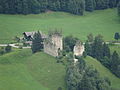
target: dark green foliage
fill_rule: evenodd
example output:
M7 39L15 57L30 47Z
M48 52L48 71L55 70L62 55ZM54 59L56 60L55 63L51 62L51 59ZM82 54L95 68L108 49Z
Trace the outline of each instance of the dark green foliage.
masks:
M120 18L120 0L117 7L118 11L118 15Z
M0 50L0 55L3 55L5 52L4 47L1 47Z
M87 57L87 53L85 52L83 52L83 57L86 58Z
M11 52L12 48L10 45L7 45L5 48L5 52L7 53Z
M15 42L19 43L20 42L20 38L17 36L14 37Z
M92 33L87 36L89 42L93 42L94 41L94 37Z
M107 9L109 6L109 0L96 0L96 9L100 10L101 9Z
M85 1L83 0L68 0L68 11L74 14L80 15L84 15L85 7Z
M95 0L85 0L85 10L88 11L92 12L95 8L94 3L95 5Z
M105 57L105 56L109 58L110 58L111 54L110 56L110 50L109 46L105 43L103 45L103 57Z
M35 33L35 34L32 41L32 46L31 49L32 47L32 52L35 53L41 51L43 48L43 40L40 33L38 32L39 33Z
M116 7L117 3L117 0L109 0L109 7L111 8Z
M117 31L114 36L115 41L116 40L119 40L120 36L120 35Z
M103 59L103 48L102 50L103 46L103 43L102 45L103 41L102 37L103 36L99 35L97 36L96 36L94 41L92 45L92 57L97 58L99 61L102 57Z
M86 41L85 46L85 48L86 54L91 56L92 54L92 44L91 46L90 42Z
M106 67L110 69L110 57L109 59L106 55L104 58L100 60L102 64Z
M93 12L92 11L95 9L105 9L109 7L116 7L118 2L118 0L0 0L0 13L11 14L28 14L33 13L35 14L48 11L50 10L55 11L63 11L79 15L84 15L84 12L85 10Z
M60 87L56 90L62 90L62 88Z
M84 11L84 9L85 5L84 0L3 0L5 1L1 0L0 1L0 13L4 13L8 14L6 13L15 14L28 14L32 13L37 14L37 13L46 12L47 10L60 11L65 11L75 14L83 15Z
M111 60L110 64L111 66L111 70L114 74L120 78L120 72L118 71L120 68L120 59L118 53L115 51L114 50L112 57L111 55Z
M97 59L98 60L113 73L118 77L120 77L120 71L119 73L120 65L120 59L116 51L115 53L114 51L113 55L111 55L109 46L105 43L104 43L101 35L98 35L98 37L97 35L92 43L87 40L85 44L85 50L87 54L87 55L92 56L92 57ZM119 33L115 33L115 36L118 41Z
M111 90L110 86L110 82L108 78L101 78L98 72L96 71L98 70L96 70L91 67L87 67L85 61L81 58L79 58L79 62L75 64L71 63L72 64L68 65L66 72L66 76L67 90Z
M73 51L73 49L78 39L79 38L76 38L71 35L64 38L64 49L67 51L65 52Z

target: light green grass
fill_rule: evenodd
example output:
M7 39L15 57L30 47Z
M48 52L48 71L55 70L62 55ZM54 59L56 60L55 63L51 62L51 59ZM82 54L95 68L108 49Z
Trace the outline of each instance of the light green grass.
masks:
M120 32L120 24L119 20L117 16L117 10L115 9L109 9L107 10L103 10L95 11L92 13L86 13L85 16L79 16L66 13L62 12L55 12L42 14L32 15L5 15L1 14L0 17L0 43L7 43L11 42L14 36L19 35L17 36L22 36L22 33L27 31L40 30L46 33L49 31L47 30L58 28L58 29L62 29L63 31L64 36L72 34L73 35L81 39L82 40L86 40L86 36L90 33L93 33L94 35L101 34L103 35L105 40L113 40L113 36L115 32Z
M117 51L117 52L119 55L120 57L120 45L111 45L109 46L111 50L111 54L112 53L115 51Z
M26 50L16 50L10 53L6 54L2 56L0 56L0 90L57 90L58 87L61 87L65 90L66 86L65 81L65 66L59 63L56 63L56 62L55 58L44 53L43 52L37 53L33 55L29 49L24 49ZM110 80L112 84L112 87L116 89L120 89L120 79L115 76L106 68L99 62L97 60L87 56L86 61L88 65L93 65L93 67L97 69L102 77L108 77Z
M57 87L62 87L63 90L65 90L65 66L64 66L60 63L56 63L56 61L53 57L48 55L44 53L38 53L29 58L28 64L28 68L31 74L35 79L36 80L40 83L46 87L51 89L52 90L56 90L59 88Z
M112 89L113 88L116 90L116 89L119 90L120 90L120 79L118 78L110 72L107 68L103 66L100 62L93 58L88 56L86 59L87 65L88 65L92 66L91 65L96 69L97 69L101 76L104 77L108 77L110 80L112 85Z
M32 55L31 50L24 49L26 50L17 50L10 53L6 54L2 56L0 56L0 90L57 90L58 87L62 87L63 89L64 90L65 88L65 84L64 80L65 72L64 66L61 64L57 64L55 59L52 57L43 53L39 53L34 55Z

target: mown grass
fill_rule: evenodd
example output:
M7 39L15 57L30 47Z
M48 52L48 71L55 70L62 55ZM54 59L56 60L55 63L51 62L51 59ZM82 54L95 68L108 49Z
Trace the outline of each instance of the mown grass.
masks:
M62 87L63 90L66 90L65 77L65 66L60 63L56 63L56 59L53 57L41 52L34 54L31 53L31 50L27 49L21 50L17 50L17 49L12 52L1 56L0 57L0 90L57 90L58 87ZM87 65L91 65L98 70L101 76L104 77L108 77L110 80L113 88L119 90L120 88L120 79L118 78L114 75L98 61L96 59L92 59L94 58L88 56L86 59Z
M97 69L101 76L102 77L108 77L110 79L112 88L115 88L112 90L120 90L120 79L118 78L113 74L105 67L98 61L97 60L93 58L88 56L85 60L86 60L87 65L92 66L96 69Z
M117 51L117 52L119 55L120 57L120 45L110 45L109 48L110 46L111 54L115 51Z
M73 35L81 39L82 40L86 40L86 36L90 33L92 33L95 35L99 34L103 35L105 40L113 40L113 36L115 32L120 32L120 22L118 18L116 9L110 9L106 10L103 10L95 11L92 13L85 12L87 13L83 16L79 16L66 13L62 12L56 12L46 13L34 15L6 15L0 14L0 43L8 43L12 42L12 40L16 35L21 36L22 36L22 33L28 31L40 30L46 33L51 29L56 29L54 28L62 29L63 31L64 36L72 34Z
M60 63L56 63L57 59L56 61L55 58L46 54L41 52L42 53L38 53L29 58L28 64L28 68L31 74L35 79L36 80L40 83L46 87L51 89L52 90L56 90L60 87L62 87L63 90L65 90L66 85L65 82L65 66L64 66Z
M2 56L0 56L0 90L57 90L58 87L62 87L63 89L64 90L65 88L65 84L64 80L65 72L64 66L61 64L57 64L55 58L52 57L43 53L39 53L34 55L32 55L31 50L27 49L23 50L17 50L10 53L6 54Z

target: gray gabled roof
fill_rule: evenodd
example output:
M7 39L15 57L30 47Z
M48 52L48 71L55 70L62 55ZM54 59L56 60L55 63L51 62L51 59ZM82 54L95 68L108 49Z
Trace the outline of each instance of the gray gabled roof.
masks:
M30 32L25 32L22 34L26 34L27 37L30 36L33 38L34 34L38 32L37 31L34 31ZM40 30L40 33L42 37L43 38L47 38L47 35L43 34Z

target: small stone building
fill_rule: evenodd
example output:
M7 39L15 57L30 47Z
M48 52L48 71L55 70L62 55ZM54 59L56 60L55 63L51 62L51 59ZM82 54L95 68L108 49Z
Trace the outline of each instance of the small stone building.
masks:
M47 37L44 41L44 52L55 57L57 57L59 54L59 50L63 50L63 45L62 34L59 32L54 32L50 34L49 33L48 39Z
M74 47L74 55L77 56L82 56L85 49L83 44L82 44L79 40Z
M82 56L84 51L85 51L84 45L79 41L78 41L74 47L73 53L74 51L74 56ZM74 58L74 62L77 62L78 60Z

